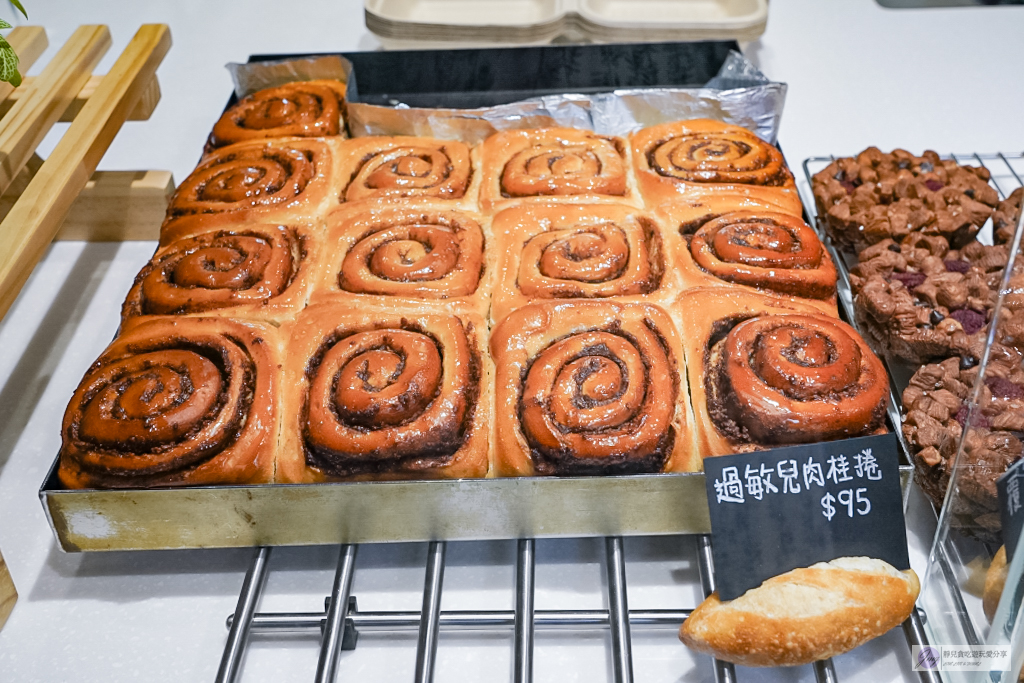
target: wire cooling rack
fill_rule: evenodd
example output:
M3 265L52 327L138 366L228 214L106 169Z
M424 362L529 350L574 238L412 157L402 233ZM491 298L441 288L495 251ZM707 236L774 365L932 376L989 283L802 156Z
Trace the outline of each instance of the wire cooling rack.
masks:
M262 638L302 633L321 633L315 683L331 683L338 677L340 652L357 648L359 632L418 632L414 683L432 683L441 629L481 633L514 631L512 683L532 683L534 671L534 634L537 629L604 630L611 631L612 679L616 683L634 683L631 628L677 629L693 608L629 610L627 598L626 569L622 537L604 538L607 572L606 587L608 609L584 610L539 610L534 605L535 539L518 540L514 609L440 611L447 544L443 540L429 543L421 611L360 611L352 589L358 545L341 545L333 586L322 613L260 613L256 611L269 573L270 547L259 547L246 574L234 614L227 619L229 634L216 679L217 683L232 683L240 679L242 664L251 635L260 634ZM948 154L960 164L977 164L990 169L993 184L1003 199L1024 183L1024 153L1016 154ZM698 536L697 560L704 597L716 590L710 535ZM908 646L927 644L923 623L927 616L918 608L902 626ZM714 660L712 664L716 683L739 683L735 667L730 663ZM839 683L832 660L823 660L812 665L817 683ZM846 268L840 266L839 297L848 319L852 321L852 300ZM803 166L809 190L811 176L835 160L832 156L805 159ZM963 603L951 567L951 558L943 556L941 560L956 602ZM939 672L922 670L918 675L923 683L942 683ZM897 400L890 401L892 424L900 424ZM814 203L807 192L804 203L815 226ZM837 264L846 261L824 240ZM965 631L973 633L973 624L965 624ZM898 386L893 388L894 400L899 396Z
M315 683L330 683L345 676L339 672L340 652L356 648L360 632L381 632L418 631L414 683L430 683L433 679L440 630L464 630L481 634L514 631L512 683L531 683L534 672L534 633L540 629L578 630L611 629L612 679L616 683L634 682L631 630L636 627L677 630L693 608L632 610L628 608L625 558L622 537L604 538L608 609L584 610L538 610L534 604L535 539L518 540L516 559L514 610L479 610L441 611L446 545L442 540L429 543L421 611L360 611L352 589L356 568L357 545L341 545L332 591L325 601L325 611L312 613L258 613L257 608L269 571L270 547L259 548L246 574L234 615L228 618L229 633L216 681L224 683L239 681L243 658L251 635L287 637L295 633L321 633L319 655ZM716 589L710 536L703 534L697 537L696 551L702 591L705 597ZM917 610L902 626L908 646L926 644L921 615ZM817 683L836 683L840 680L830 659L812 665ZM731 663L712 661L716 683L737 683L740 679ZM924 683L942 683L937 673L925 670L919 673Z

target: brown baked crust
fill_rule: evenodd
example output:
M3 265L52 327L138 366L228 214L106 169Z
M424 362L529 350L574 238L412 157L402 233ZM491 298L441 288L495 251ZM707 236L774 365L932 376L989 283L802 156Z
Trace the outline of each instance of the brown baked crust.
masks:
M179 185L169 204L168 217L193 214L229 214L233 217L266 221L291 221L314 222L329 206L335 179L334 162L343 141L337 138L278 138L238 143L220 148L205 156L194 171Z
M502 211L494 217L493 228L499 262L498 284L492 299L491 320L500 320L512 311L529 303L557 299L596 299L636 297L653 302L671 296L674 292L669 279L664 277L665 266L663 230L655 217L631 206L619 204L572 204L539 202L520 205Z
M1008 563L1005 545L999 547L986 573L983 594L983 610L988 621L992 623L1008 577Z
M1001 201L992 216L993 220L994 240L996 244L1009 244L1012 240L1020 215L1022 203L1024 199L1024 187L1019 187L1010 194L1005 200Z
M681 294L671 308L672 316L679 322L689 377L689 390L697 432L698 449L701 457L751 451L787 443L799 443L855 436L882 431L889 383L883 367L852 328L807 303L791 298L771 297L739 289L716 287L692 289ZM848 377L841 362L811 362L811 357L803 358L812 376L803 377L783 355L779 359L767 352L782 343L774 337L792 334L808 343L807 349L829 349L833 344L856 348L859 361L849 360L857 371ZM741 358L729 358L727 343L750 344L748 337L728 338L741 332L752 332L756 340L767 334L764 353L750 355L751 362L743 364ZM772 402L785 407L776 415L757 413L755 417L747 416L761 392L769 392ZM739 387L747 399L739 400L733 369L749 382ZM865 419L859 428L850 420L855 413ZM845 402L855 398L856 412ZM840 379L841 389L829 382ZM772 386L787 387L785 392ZM765 379L767 371L774 379ZM805 390L811 395L801 398Z
M689 237L707 222L728 213L743 211L782 213L802 218L802 206L796 205L795 209L788 196L780 197L754 198L741 192L724 190L689 198L682 198L658 206L653 209L664 221L671 233Z
M255 139L287 137L345 136L344 108L345 104L345 82L323 79L289 83L261 90L247 96L225 111L214 126L206 150Z
M67 488L135 488L266 483L273 480L276 447L282 339L274 325L213 318L153 318L120 335L88 370L64 414L59 472L60 479Z
M447 201L419 199L368 208L364 203L339 209L328 216L325 241L333 250L323 260L311 302L344 301L353 306L363 305L386 306L394 297L422 303L417 305L451 303L485 314L494 269L489 220L480 214L456 209Z
M181 238L158 249L149 263L140 270L122 308L123 322L153 315L218 315L279 321L296 315L306 304L322 242L312 226L286 226L270 224L249 223L230 230L218 230Z
M762 211L741 211L722 215L703 224L694 234L673 239L679 272L684 288L719 285L748 287L778 295L813 300L828 314L836 315L836 270L831 258L812 228L801 219L787 214Z
M694 119L661 124L640 130L629 137L639 188L647 206L652 207L674 202L699 200L722 191L777 205L785 213L800 215L802 208L793 177L780 151L744 128L706 119Z
M847 652L897 626L909 617L921 587L914 570L898 571L883 561L866 558L840 558L833 561L796 569L771 579L731 601L721 602L715 592L693 611L680 630L680 638L691 649L743 666L758 667L803 665Z
M964 443L959 479L959 493L951 512L950 523L965 535L990 543L1000 543L1001 525L995 482L1024 452L1020 436L1024 429L1024 355L1017 349L997 343L991 348L984 387L979 397L979 404L971 420L972 426ZM911 378L903 394L904 419L902 429L910 449L915 468L915 480L938 508L942 507L962 434L968 418L968 402L980 368L974 356L980 356L983 340L978 338L972 346L972 353L963 359L955 357L922 366Z
M289 392L284 398L278 482L307 483L346 480L427 479L484 477L488 471L488 427L490 420L490 364L482 353L483 319L473 314L442 315L421 307L356 308L338 304L317 304L308 307L297 319L288 342L284 373Z
M427 199L444 200L452 203L452 208L475 210L479 181L478 163L474 152L463 142L411 136L370 136L343 141L337 173L341 183L334 203L378 203L404 199Z
M540 129L502 131L487 138L481 146L482 178L480 205L485 212L495 211L513 204L532 200L580 202L594 202L609 201L634 204L638 201L631 176L627 144L623 138L600 135L589 131L567 128L542 128Z
M819 217L836 246L855 253L886 238L899 240L912 233L943 236L957 249L972 241L998 203L998 192L988 184L990 172L982 167L961 166L951 159L942 160L936 152L928 150L919 157L900 149L885 154L873 146L855 156L837 159L811 179Z
M491 352L496 370L494 464L497 476L616 474L669 471L693 471L699 468L692 441L691 421L685 401L687 382L675 350L679 348L672 322L662 309L652 305L586 301L580 302L533 304L515 311L496 326L491 337Z
M973 339L984 335L994 307L1000 281L1008 256L1006 245L987 246L975 241L959 250L949 250L945 238L913 234L904 238L900 245L887 238L861 251L859 264L851 270L850 281L854 294L855 319L874 349L880 354L918 364L953 355L966 355Z

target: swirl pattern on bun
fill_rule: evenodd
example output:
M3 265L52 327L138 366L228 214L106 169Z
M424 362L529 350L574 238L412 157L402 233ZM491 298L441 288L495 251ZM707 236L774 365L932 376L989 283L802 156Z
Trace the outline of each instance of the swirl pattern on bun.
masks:
M720 280L789 295L814 299L829 299L836 294L836 272L835 267L814 230L799 218L785 214L765 212L734 212L710 220L697 230L690 240L689 253L698 268Z
M345 135L343 116L345 84L338 81L326 80L293 82L261 90L247 96L228 109L215 124L208 145L209 149L255 139L287 137L315 137Z
M239 231L218 231L180 239L159 250L148 265L140 271L122 309L123 319L146 315L196 314L209 311L242 307L259 308L281 298L294 282L305 258L304 238L296 229L283 226L253 224Z
M286 453L301 453L278 467L283 480L296 482L367 477L389 478L480 477L487 472L487 438L482 426L487 409L481 406L482 361L475 337L479 321L465 316L386 312L360 314L341 305L310 306L300 317L290 344L289 372L298 389L288 404L289 420Z
M345 142L346 158L341 176L348 181L339 199L344 202L374 199L412 198L429 198L455 200L464 198L471 187L473 171L469 147L463 142L417 137L396 136L392 137L365 137Z
M332 162L331 145L320 139L287 138L234 144L217 150L206 156L197 167L179 186L170 202L169 215L240 212L265 215L284 210L296 210L299 215L316 216L323 201Z
M502 131L491 136L482 145L484 171L481 204L486 211L515 199L577 197L585 196L589 199L630 200L632 195L628 172L626 145L624 140L581 130L564 128Z
M785 212L800 216L800 201L795 189L794 179L778 149L744 128L706 119L666 123L643 129L631 136L633 156L641 191L646 201L655 205L688 199L724 189L755 199L776 204Z
M540 474L555 475L620 474L691 469L688 422L677 404L682 385L670 345L675 333L665 314L654 306L582 302L557 304L536 304L516 311L502 321L492 334L491 345L497 373L497 404L517 406L514 415L497 414L496 472L506 475Z
M630 206L611 204L588 204L530 203L506 209L494 218L493 228L502 248L502 283L494 295L493 318L498 319L530 301L557 299L585 299L643 295L655 292L661 286L664 269L663 245L660 228L655 218Z
M484 236L481 217L471 213L454 210L440 202L421 202L357 212L340 211L328 219L330 243L339 245L327 276L331 282L322 284L326 290L427 299L446 299L473 295L479 288L484 267Z
M65 412L59 474L63 483L70 488L111 488L266 482L272 480L276 421L276 373L277 343L273 327L211 318L181 318L148 321L119 336L87 372Z
M793 314L760 316L740 322L708 350L708 373L705 380L710 414L720 430L760 444L810 443L870 434L883 426L889 395L888 377L881 362L851 327L840 321L826 316Z

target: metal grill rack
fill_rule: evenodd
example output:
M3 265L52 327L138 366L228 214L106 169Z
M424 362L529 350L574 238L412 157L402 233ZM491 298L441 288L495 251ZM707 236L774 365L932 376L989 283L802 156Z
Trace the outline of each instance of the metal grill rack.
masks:
M332 683L337 677L340 652L355 649L360 631L418 631L414 683L431 683L441 628L480 632L514 631L513 683L532 682L534 634L536 629L611 630L613 680L617 683L634 682L631 631L632 627L677 629L692 609L629 610L627 598L626 567L622 537L605 537L608 610L544 610L534 608L535 539L520 539L517 545L514 610L440 611L447 543L435 540L429 544L421 611L359 612L356 597L351 595L358 545L341 546L331 594L326 600L324 613L260 613L256 611L268 575L271 547L259 547L246 574L234 614L227 619L229 634L216 679L217 683L231 683L238 681L244 656L251 634L278 635L297 633L322 633L315 683ZM697 555L702 591L705 597L716 589L710 535L698 536ZM917 611L902 625L908 646L926 644L921 614ZM831 659L813 664L817 683L838 683L838 678ZM739 680L733 664L714 660L715 683L735 683ZM942 683L937 673L920 671L922 683Z
M357 545L341 546L333 587L322 613L260 613L256 612L269 570L270 547L259 548L246 574L235 612L227 620L229 632L216 683L232 683L238 680L251 634L270 636L297 633L322 633L315 683L332 683L337 676L340 652L355 648L360 631L418 631L414 683L432 682L440 629L480 632L514 631L513 683L528 683L533 680L533 638L536 629L611 630L613 680L617 683L633 683L632 627L677 629L693 608L640 610L628 609L622 537L605 537L608 610L546 610L534 608L535 539L518 540L514 610L440 611L447 543L434 540L429 545L421 611L360 611L351 592L356 565ZM1014 154L949 154L957 163L980 164L992 172L992 182L1003 199L1024 183L1024 153ZM703 595L715 591L711 538L699 535L697 554ZM802 162L807 184L802 189L811 224L815 226L814 203L809 191L811 176L832 162L835 157L813 157ZM902 626L908 646L928 644L923 626L926 615L918 608ZM838 294L848 320L853 320L852 300L846 268L839 267ZM716 683L737 683L737 672L732 664L715 660L713 664ZM831 659L813 665L817 683L838 683L838 678ZM895 426L900 424L898 405L899 387L894 384L889 416ZM942 683L938 671L920 671L919 676L924 683ZM847 264L826 238L822 237L836 264ZM942 557L945 573L952 578L951 558ZM973 632L973 624L964 624L968 633Z

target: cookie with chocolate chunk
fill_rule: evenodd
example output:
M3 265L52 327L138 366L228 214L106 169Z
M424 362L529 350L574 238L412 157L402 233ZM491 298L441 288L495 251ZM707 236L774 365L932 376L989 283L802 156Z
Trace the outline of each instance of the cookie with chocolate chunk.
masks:
M960 439L969 418L972 427L964 444L963 465L959 478L959 496L953 512L954 524L966 534L987 542L998 542L1000 525L995 481L1024 453L1024 369L1021 365L1024 355L1017 349L997 344L992 348L984 385L975 411L969 415L968 403L978 372L978 364L969 358L949 358L939 363L924 365L915 373L903 395L903 433L912 452L915 468L915 479L937 507L941 507L950 478ZM974 346L980 353L981 344Z
M873 146L855 156L837 159L811 179L819 217L833 242L840 248L854 253L888 238L898 240L912 233L942 236L956 249L969 243L991 214L999 200L997 191L988 184L990 173L983 167L962 166L929 150L919 157L900 149L885 154Z
M1024 198L1024 186L1013 191L1008 198L1000 202L996 210L993 214L994 239L997 244L1003 244L1011 242L1019 220L1022 202Z
M851 270L850 279L855 296L854 302L856 322L874 350L889 357L919 364L938 358L969 354L971 339L983 334L996 300L1000 276L1008 257L1006 246L987 247L975 241L960 250L950 250L944 237L909 234L899 245L889 238L861 251L859 264Z

